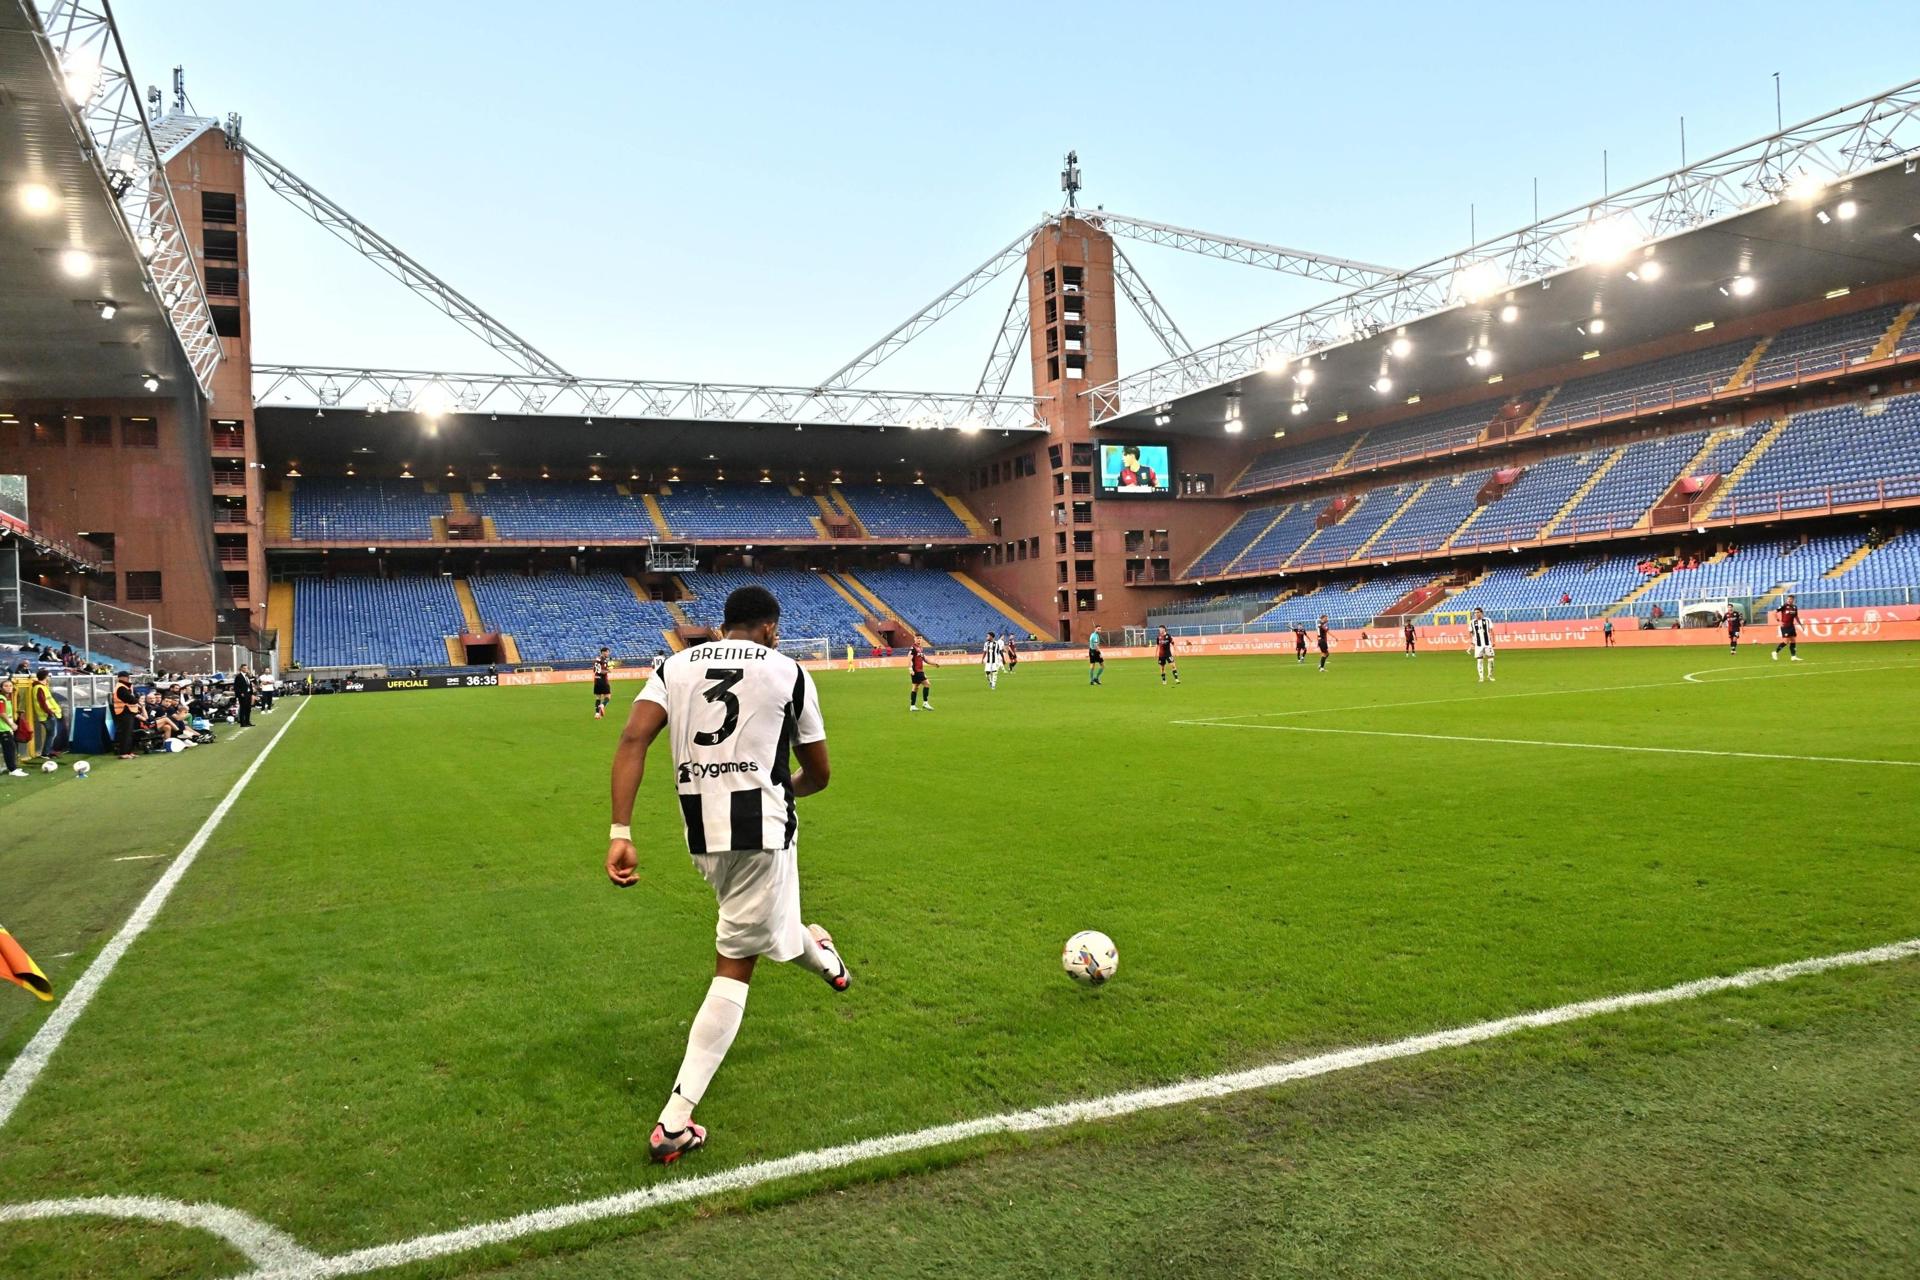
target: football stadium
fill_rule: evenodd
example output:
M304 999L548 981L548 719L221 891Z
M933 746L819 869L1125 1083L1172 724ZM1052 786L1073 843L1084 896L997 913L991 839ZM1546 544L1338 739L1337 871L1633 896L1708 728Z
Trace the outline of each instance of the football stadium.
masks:
M1279 245L1290 211L1082 157L1075 115L1130 75L1059 63L1068 113L1022 125L1048 171L992 141L1039 216L937 216L856 275L839 367L772 379L776 294L831 183L752 197L767 215L669 244L514 232L516 209L594 204L594 179L501 144L491 165L343 176L338 159L410 125L375 60L312 109L337 151L312 163L234 101L196 108L185 67L202 14L158 0L0 0L0 978L0 1277L839 1276L1914 1276L1920 1266L1920 190L1920 79L1864 84L1793 113L1774 74L1748 128L1631 175L1613 152L1600 187L1494 235L1401 186L1408 235L1385 263ZM712 262L711 298L647 297L650 325L710 326L730 382L644 360L583 368L553 323L600 253ZM368 345L254 346L255 317L324 310L336 291L382 336ZM481 302L546 272L557 301L535 343ZM1490 185L1527 182L1491 116L1457 158ZM1206 115L1239 89L1183 56L1165 74ZM1695 62L1690 101L1753 92L1769 73ZM445 237L384 235L383 199L444 209ZM547 46L484 4L469 47ZM754 20L717 11L675 17L723 46ZM914 17L931 81L965 58ZM617 153L622 122L583 112L564 126ZM1301 169L1297 209L1336 199L1337 172ZM1489 64L1484 91L1519 116L1526 87ZM269 236L309 232L297 287ZM1796 20L1775 12L1755 37L1791 54ZM1212 200L1247 236L1183 225ZM515 102L464 127L513 135ZM1389 163L1359 145L1321 164Z

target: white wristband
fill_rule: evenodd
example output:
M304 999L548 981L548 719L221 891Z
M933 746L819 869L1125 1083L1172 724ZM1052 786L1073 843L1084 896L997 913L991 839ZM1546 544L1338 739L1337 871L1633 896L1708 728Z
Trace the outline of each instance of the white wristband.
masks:
M611 825L609 840L631 840L631 830L630 825L616 823Z

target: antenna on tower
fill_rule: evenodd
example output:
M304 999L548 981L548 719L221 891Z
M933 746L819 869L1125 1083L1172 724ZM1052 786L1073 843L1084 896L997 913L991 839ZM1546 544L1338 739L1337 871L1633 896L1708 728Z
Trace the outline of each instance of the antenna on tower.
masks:
M1077 207L1077 194L1083 184L1076 151L1070 150L1065 157L1065 163L1060 178L1061 189L1067 193L1067 207L1071 209Z
M186 96L183 65L176 65L173 69L173 114L186 114Z
M158 123L162 118L162 97L161 92L157 85L149 85L147 93L148 111L148 118L150 123Z

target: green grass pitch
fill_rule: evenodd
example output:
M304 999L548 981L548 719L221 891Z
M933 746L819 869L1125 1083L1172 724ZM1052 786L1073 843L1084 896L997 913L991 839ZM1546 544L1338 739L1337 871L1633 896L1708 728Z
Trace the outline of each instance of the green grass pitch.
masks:
M1148 662L1112 662L1097 689L1079 662L1025 662L989 693L975 664L934 669L935 712L909 715L903 671L818 672L835 772L830 791L802 803L800 854L806 915L832 928L856 974L844 998L797 968L762 966L739 1039L699 1111L712 1145L670 1171L647 1166L644 1145L711 971L712 897L687 860L659 744L635 817L643 885L618 892L602 876L608 762L626 699L596 723L585 686L314 698L0 1134L0 1204L64 1196L147 1195L244 1209L319 1253L337 1253L836 1144L1920 936L1920 645L1812 645L1798 666L1722 649L1506 652L1489 686L1460 654L1337 656L1325 675L1285 657L1189 659L1180 688L1162 688ZM435 1276L1051 1275L1096 1268L1118 1275L1910 1275L1920 1270L1920 962L1909 960L1546 1030L1270 1090L1036 1136L984 1140L521 1240L384 1274ZM0 785L0 914L65 991L297 702L288 699L251 734L189 755ZM247 1269L241 1254L191 1229L92 1219L0 1225L0 1277L227 1276ZM1120 975L1095 991L1062 976L1059 943L1090 926L1115 937ZM10 987L0 1005L0 1066L11 1060L47 1012Z

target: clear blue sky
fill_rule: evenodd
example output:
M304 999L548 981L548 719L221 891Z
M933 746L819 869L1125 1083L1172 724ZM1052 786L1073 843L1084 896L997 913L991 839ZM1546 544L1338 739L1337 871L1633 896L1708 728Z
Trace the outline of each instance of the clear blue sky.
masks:
M490 0L122 1L115 7L137 76L164 86L176 61L202 114L242 113L251 138L577 373L634 377L814 383L1059 202L1056 171L1068 147L1080 150L1090 202L1139 216L1390 264L1420 263L1468 243L1470 203L1483 237L1530 222L1533 177L1546 214L1599 196L1604 148L1616 188L1676 167L1683 114L1693 158L1772 131L1777 70L1790 123L1920 75L1911 41L1896 39L1886 2L1548 5L1014 4L498 4ZM250 198L256 359L456 370L503 368L497 356L262 188ZM1140 245L1129 254L1191 340L1203 344L1291 311L1325 291L1269 274ZM1010 277L952 315L870 379L876 386L972 388L1013 285ZM1141 328L1122 325L1123 372L1161 358Z

